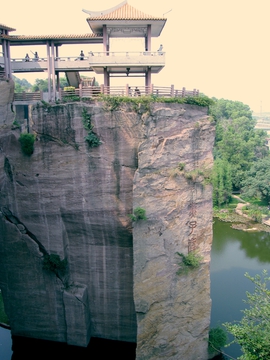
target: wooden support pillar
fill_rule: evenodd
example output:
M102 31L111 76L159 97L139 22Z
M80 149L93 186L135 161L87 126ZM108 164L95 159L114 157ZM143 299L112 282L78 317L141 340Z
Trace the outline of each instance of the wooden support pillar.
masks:
M8 76L7 74L8 78L10 78L11 80L12 76L11 61L10 48L10 41L7 41L6 44L7 57L8 69Z
M106 67L105 69L104 67L104 86L110 86L110 78L109 74Z
M57 71L56 76L56 89L59 94L60 94L60 76L59 71ZM59 46L57 45L55 45L55 53L56 51L55 55L58 62L59 54Z
M151 25L147 25L147 47L146 51L151 51Z
M47 43L47 64L48 80L48 96L50 102L51 99L51 64L50 49L50 45L48 41Z
M52 100L55 101L56 97L56 89L55 72L55 53L54 42L51 42L51 65L52 83Z
M103 51L107 54L105 55L109 55L109 53L108 53L110 49L109 48L109 39L108 35L107 26L105 25L103 25Z
M12 77L11 72L11 67L10 50L9 41L3 39L2 42L2 48L4 59L4 70L5 76L6 78L10 78Z
M145 86L147 87L151 85L151 69L149 66L148 69L145 75Z
M175 96L174 85L171 85L171 97L174 97Z

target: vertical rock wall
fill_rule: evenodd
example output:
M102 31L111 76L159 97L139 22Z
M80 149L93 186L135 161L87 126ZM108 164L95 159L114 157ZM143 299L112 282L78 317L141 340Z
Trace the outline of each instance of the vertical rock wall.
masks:
M214 127L209 121L205 110L197 107L176 105L166 106L157 103L153 112L153 116L146 119L145 124L147 137L140 145L138 153L138 168L134 180L134 189L133 208L140 207L146 209L147 221L140 220L134 224L133 238L134 258L134 295L137 318L137 359L180 359L199 360L208 358L207 347L208 330L210 314L210 290L209 267L212 236L212 190L207 181L212 167L212 152L214 137ZM195 250L203 259L200 267L186 274L177 275L181 258L175 252L186 254Z
M13 334L67 342L74 345L86 346L91 336L117 340L136 342L136 319L133 297L133 270L132 226L127 214L132 212L133 193L132 195L134 173L137 167L137 149L142 137L140 117L136 113L128 111L103 111L103 104L83 105L70 103L70 105L36 108L32 112L32 130L36 135L33 154L29 156L22 154L19 140L19 129L3 133L0 137L0 162L2 170L0 201L1 205L0 282L4 296ZM102 144L96 148L90 148L85 141L87 131L83 128L82 119L83 107L90 114L95 131L99 134ZM61 260L67 259L67 267L64 275L43 269L43 257L49 254L58 254Z
M211 186L204 183L207 172L212 165L213 128L208 119L206 109L195 106L171 104L152 104L150 110L141 106L135 112L132 105L126 105L114 111L104 108L105 103L92 103L33 108L31 129L36 135L34 152L30 157L22 153L19 141L20 129L10 129L0 132L0 208L0 283L13 334L64 342L85 347L91 336L117 340L137 342L137 359L207 359L206 342L210 313L209 272L210 248L212 237ZM203 262L199 269L185 275L178 276L176 251L186 253L191 249L197 249L203 256ZM82 124L83 107L88 111L93 125L102 142L98 148L90 148L84 140L87 133ZM62 271L48 271L43 268L44 256L54 253L67 260L67 267ZM148 220L131 223L128 216L137 205L146 208ZM185 163L184 171L177 170L179 163ZM195 175L190 172L195 169L202 169Z

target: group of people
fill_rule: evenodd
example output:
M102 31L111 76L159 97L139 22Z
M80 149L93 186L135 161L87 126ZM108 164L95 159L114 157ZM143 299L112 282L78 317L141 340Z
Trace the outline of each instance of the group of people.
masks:
M137 86L136 86L134 90L134 92L133 96L141 96L141 93ZM132 96L132 90L130 86L129 89L129 96Z
M34 61L38 61L39 59L38 53L36 52L32 54L34 54L33 62ZM25 62L29 62L30 60L29 54L27 53L26 52L25 61Z

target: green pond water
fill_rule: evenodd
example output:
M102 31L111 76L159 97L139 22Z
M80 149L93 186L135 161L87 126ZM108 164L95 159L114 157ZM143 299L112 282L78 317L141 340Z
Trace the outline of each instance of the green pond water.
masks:
M242 299L246 299L246 291L254 292L254 284L243 275L247 272L251 275L260 274L265 269L270 273L270 234L265 232L248 232L236 230L231 228L231 224L214 219L213 232L213 242L211 256L210 277L211 275L211 296L212 300L211 323L212 328L228 321L240 320L242 316L241 311L246 306ZM237 344L224 349L227 354L235 358L241 355L241 351Z

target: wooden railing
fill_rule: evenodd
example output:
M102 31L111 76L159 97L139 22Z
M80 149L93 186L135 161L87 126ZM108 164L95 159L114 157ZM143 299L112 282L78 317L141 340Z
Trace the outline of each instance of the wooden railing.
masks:
M195 96L199 96L199 90L196 89L192 90L187 90L183 88L179 90L174 88L174 84L170 87L160 87L152 85L150 86L145 86L131 87L127 84L126 86L86 86L88 87L80 86L79 88L72 91L65 91L61 89L58 94L59 100L71 98L75 96L80 99L85 98L94 98L102 94L110 96L126 96L131 97L144 96L151 95L157 97L180 97ZM24 101L28 102L33 101L39 101L43 100L43 92L24 92L22 93L15 93L15 101Z
M183 86L183 88L179 90L174 88L174 84L169 87L160 87L152 85L150 86L145 86L131 87L127 84L126 86L106 86L102 85L100 86L84 87L80 86L79 89L75 89L75 92L69 92L61 90L59 96L61 100L64 97L73 96L77 96L81 98L94 97L100 95L100 94L112 96L127 96L131 97L136 96L144 96L151 95L159 97L180 97L195 96L199 96L199 90L195 89L191 90L186 90Z
M34 101L39 101L43 100L43 93L41 92L23 92L21 93L15 93L14 96L14 101L21 101L32 102L30 101L36 102Z

